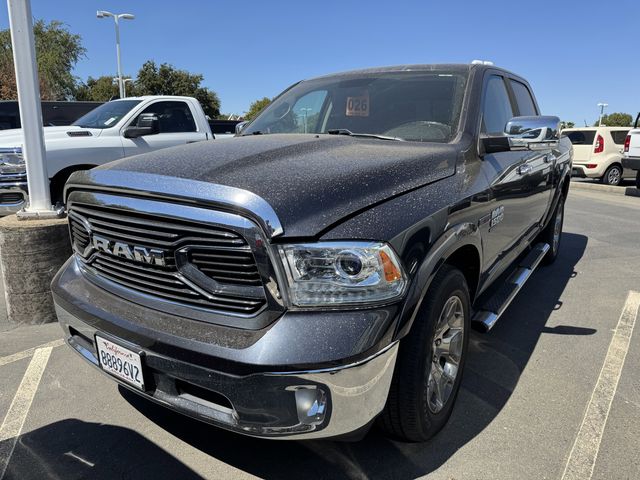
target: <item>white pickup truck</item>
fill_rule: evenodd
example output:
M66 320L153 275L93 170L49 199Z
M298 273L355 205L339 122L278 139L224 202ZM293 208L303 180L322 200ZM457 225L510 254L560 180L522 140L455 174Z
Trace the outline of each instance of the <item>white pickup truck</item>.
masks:
M640 190L640 130L639 126L640 120L640 113L638 113L633 129L629 131L624 144L622 162L623 167L629 169L636 171L636 187Z
M101 105L80 118L70 126L44 127L46 160L51 187L52 203L59 203L62 198L62 189L70 174L78 170L85 170L111 161L141 153L182 144L210 140L214 138L202 107L195 98L175 96L145 96L116 100ZM17 212L24 207L28 200L25 166L22 154L23 134L21 129L0 131L0 216Z

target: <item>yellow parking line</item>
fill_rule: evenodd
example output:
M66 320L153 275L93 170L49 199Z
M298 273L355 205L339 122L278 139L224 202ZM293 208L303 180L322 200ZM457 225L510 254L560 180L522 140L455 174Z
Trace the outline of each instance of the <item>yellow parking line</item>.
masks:
M608 350L603 366L566 465L563 475L561 480L588 480L592 477L602 438L612 403L622 371L640 306L640 292L630 291L626 301Z
M57 339L59 340L52 341L11 355L3 357L0 357L0 367L13 362L32 356L36 350L41 348L52 347L52 348L63 345L65 343L63 339Z
M7 413L0 427L0 480L4 477L9 462L12 455L19 435L21 431L50 356L53 347L49 347L36 349Z

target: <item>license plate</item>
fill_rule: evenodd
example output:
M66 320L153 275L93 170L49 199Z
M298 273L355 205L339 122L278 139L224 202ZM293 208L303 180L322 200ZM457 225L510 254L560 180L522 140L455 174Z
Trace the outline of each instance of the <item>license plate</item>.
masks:
M103 370L116 377L144 391L144 385L141 360L140 354L130 350L112 342L97 336L95 336L100 365Z

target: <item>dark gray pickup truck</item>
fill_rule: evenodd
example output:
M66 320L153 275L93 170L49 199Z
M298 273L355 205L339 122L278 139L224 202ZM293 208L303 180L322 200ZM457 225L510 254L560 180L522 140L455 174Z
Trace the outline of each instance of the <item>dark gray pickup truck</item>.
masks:
M414 65L356 71L303 81L289 88L232 140L182 146L120 160L70 177L65 190L74 255L55 276L52 287L60 323L71 348L122 385L171 409L233 431L265 438L358 438L376 421L391 435L409 441L422 441L434 435L448 420L459 388L472 324L488 332L538 265L553 261L558 254L571 167L571 143L558 135L558 117L542 116L527 81L491 65Z

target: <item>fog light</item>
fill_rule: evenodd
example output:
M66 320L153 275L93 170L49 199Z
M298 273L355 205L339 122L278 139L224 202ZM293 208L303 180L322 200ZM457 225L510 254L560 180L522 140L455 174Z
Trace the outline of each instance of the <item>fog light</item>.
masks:
M299 386L295 388L295 395L298 417L301 424L310 425L317 425L323 422L327 408L328 400L324 390L314 387Z

